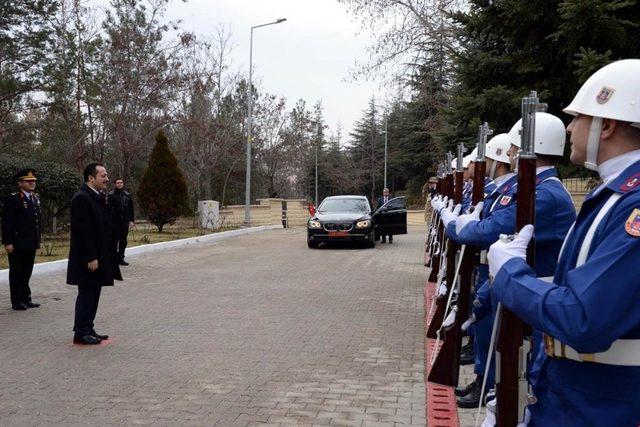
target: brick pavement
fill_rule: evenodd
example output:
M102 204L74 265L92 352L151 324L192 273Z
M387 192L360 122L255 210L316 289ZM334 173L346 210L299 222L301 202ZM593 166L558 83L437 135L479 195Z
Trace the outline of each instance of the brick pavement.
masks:
M64 285L64 273L33 280L34 298L44 306L21 313L9 310L8 284L0 283L0 425L117 425L126 424L243 426L248 425L425 425L423 293L426 269L422 266L424 227L411 227L409 236L398 236L392 245L379 245L374 249L307 249L303 229L276 230L221 242L141 256L123 270L127 280L103 291L96 330L113 335L113 343L103 347L79 347L71 344L75 289Z

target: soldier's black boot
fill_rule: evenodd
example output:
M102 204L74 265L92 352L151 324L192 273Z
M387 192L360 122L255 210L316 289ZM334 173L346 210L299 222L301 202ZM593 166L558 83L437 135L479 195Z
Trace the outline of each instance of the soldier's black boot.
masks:
M472 388L468 394L462 397L458 397L456 400L457 406L460 408L474 408L479 406L480 400L480 396L482 387L481 380L478 383L477 379L481 377L479 375L474 383L476 385ZM482 403L484 407L484 402L482 402Z
M469 341L466 345L462 347L461 351L460 360L460 365L468 365L473 364L475 360L473 342L473 337L469 337Z
M459 397L463 397L469 394L474 388L479 387L481 386L482 380L482 376L476 376L475 380L463 387L456 387L454 390L454 394Z

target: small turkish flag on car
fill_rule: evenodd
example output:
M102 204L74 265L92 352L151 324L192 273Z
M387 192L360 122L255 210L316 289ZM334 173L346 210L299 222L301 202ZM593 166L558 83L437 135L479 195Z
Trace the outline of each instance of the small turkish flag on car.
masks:
M308 203L308 207L310 215L310 216L314 216L315 214L316 209L313 203Z

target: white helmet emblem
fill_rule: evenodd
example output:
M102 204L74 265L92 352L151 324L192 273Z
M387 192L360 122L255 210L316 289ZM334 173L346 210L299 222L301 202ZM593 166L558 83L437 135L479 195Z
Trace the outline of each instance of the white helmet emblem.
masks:
M607 87L603 87L598 94L596 98L598 104L604 104L608 102L611 98L615 90L612 88Z

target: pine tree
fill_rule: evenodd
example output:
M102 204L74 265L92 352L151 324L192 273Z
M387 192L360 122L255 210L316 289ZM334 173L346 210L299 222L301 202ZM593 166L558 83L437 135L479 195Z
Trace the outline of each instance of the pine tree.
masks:
M138 199L144 212L151 223L158 227L158 231L162 233L165 224L173 224L179 215L189 214L188 193L186 182L174 156L170 150L168 140L162 130L156 135L156 143L150 156L148 166L144 173L138 192Z
M548 104L548 112L569 120L561 111L571 100L584 80L597 69L611 61L640 56L640 28L637 24L640 14L640 3L634 0L531 0L527 2L472 0L468 9L454 16L460 25L460 53L456 58L456 84L449 107L445 110L447 125L438 136L444 148L450 148L463 141L473 146L478 124L487 120L496 133L507 132L519 117L521 97L533 90L537 91L542 101Z

